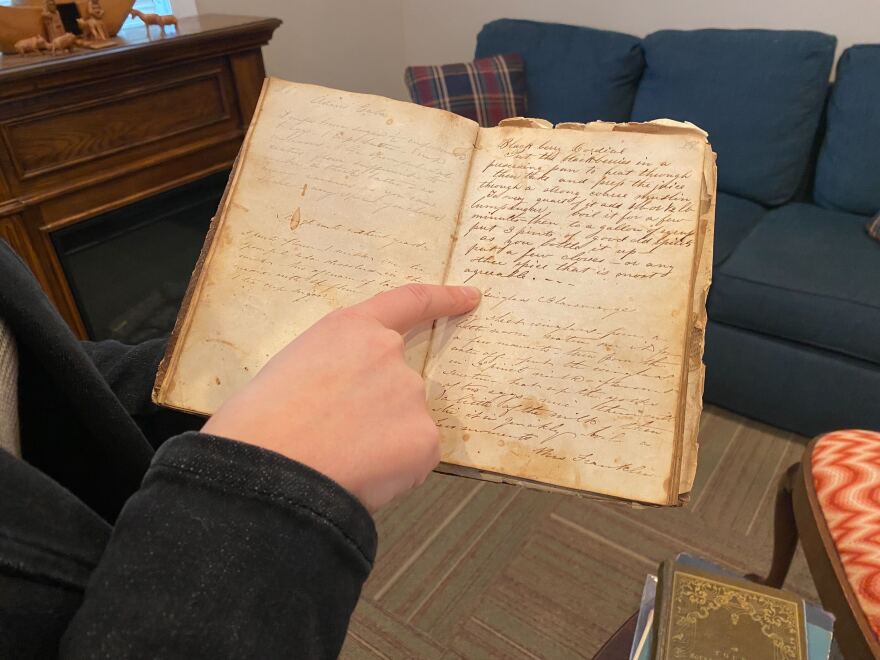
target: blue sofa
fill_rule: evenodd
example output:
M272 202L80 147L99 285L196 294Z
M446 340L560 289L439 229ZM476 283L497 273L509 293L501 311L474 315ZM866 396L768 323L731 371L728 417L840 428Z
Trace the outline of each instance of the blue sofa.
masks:
M853 46L842 53L833 86L830 81L836 41L832 35L805 31L734 30L660 31L641 39L626 34L564 25L505 19L485 24L477 39L476 57L517 51L525 58L529 115L554 121L641 121L661 117L692 121L707 130L718 157L718 190L713 283L708 304L706 401L804 435L851 427L880 429L880 244L864 231L869 217L880 210L880 45Z

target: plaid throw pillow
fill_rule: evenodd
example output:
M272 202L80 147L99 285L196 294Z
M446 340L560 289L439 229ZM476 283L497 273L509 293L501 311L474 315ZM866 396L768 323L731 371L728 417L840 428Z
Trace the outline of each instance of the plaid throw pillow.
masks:
M868 234L876 240L880 241L880 214L877 214L868 222L867 227Z
M474 120L484 127L496 126L502 119L524 115L526 111L526 86L524 61L519 54L505 54L475 60L470 63L451 64L439 66L416 66L407 68L405 78L412 100L417 104L446 110Z

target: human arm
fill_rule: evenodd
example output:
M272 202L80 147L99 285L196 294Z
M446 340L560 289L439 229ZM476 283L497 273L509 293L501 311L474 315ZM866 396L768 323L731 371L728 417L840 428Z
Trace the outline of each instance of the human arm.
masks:
M451 287L410 287L388 292L324 318L274 357L253 381L221 407L199 433L188 433L170 440L157 453L140 489L123 508L107 548L87 587L84 602L62 641L63 658L218 657L335 657L341 647L348 621L371 566L376 544L375 529L367 510L375 510L422 482L440 459L436 428L428 415L423 382L404 362L402 335L423 320L470 311L479 295Z
M167 339L159 338L132 345L125 344L114 340L90 341L81 342L82 347L126 410L130 414L153 447L157 448L167 439L182 432L199 429L205 421L200 417L158 406L152 402L151 393L159 364L165 352Z

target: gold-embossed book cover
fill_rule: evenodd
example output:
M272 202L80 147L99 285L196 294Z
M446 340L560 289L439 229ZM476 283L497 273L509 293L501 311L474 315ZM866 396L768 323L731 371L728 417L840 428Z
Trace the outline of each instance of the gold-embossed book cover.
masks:
M653 659L662 660L806 660L807 654L803 601L793 594L750 582L696 569L670 561L661 566L657 600L657 624Z

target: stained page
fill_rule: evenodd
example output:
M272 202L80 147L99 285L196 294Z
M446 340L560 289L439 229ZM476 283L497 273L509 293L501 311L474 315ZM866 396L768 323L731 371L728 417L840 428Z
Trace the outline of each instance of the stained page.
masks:
M155 400L173 407L209 414L256 373L271 356L326 313L361 300L377 292L412 281L441 282L444 272L477 131L475 122L444 112L388 99L269 79L203 256L157 382ZM423 367L428 331L409 339L408 359L415 369Z
M691 492L697 468L698 439L703 402L703 394L705 378L705 367L703 359L707 319L706 304L712 276L714 237L714 221L716 201L715 191L717 178L714 153L707 148L704 161L704 186L701 204L701 247L693 294L692 319L692 339L689 351L687 389L683 435L683 445L679 492L683 494Z
M693 325L692 294L697 264L706 138L698 129L665 132L649 125L643 132L605 130L583 131L512 127L481 129L446 282L475 285L483 289L483 301L475 313L437 325L425 374L429 381L429 404L441 430L443 461L452 465L640 501L667 504L677 501L687 381L687 355Z

